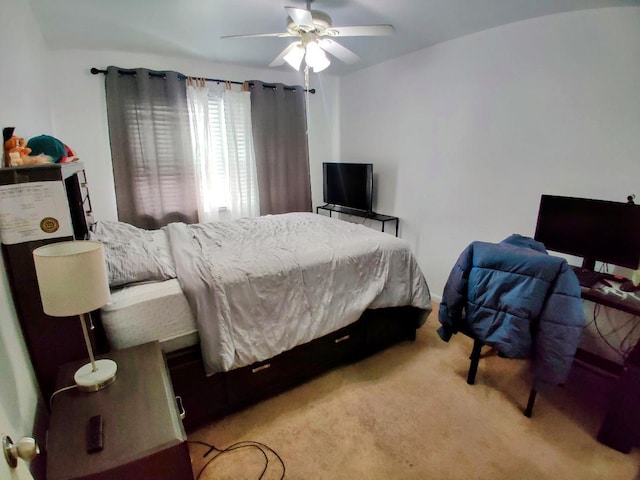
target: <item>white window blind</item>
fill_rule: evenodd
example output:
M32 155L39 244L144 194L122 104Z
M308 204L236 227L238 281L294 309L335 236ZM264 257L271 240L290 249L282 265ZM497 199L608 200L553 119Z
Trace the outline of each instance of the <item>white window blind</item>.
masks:
M251 124L250 92L236 92L228 90L215 90L204 87L187 86L187 91L197 184L200 221L208 221L259 215L259 203L257 181Z

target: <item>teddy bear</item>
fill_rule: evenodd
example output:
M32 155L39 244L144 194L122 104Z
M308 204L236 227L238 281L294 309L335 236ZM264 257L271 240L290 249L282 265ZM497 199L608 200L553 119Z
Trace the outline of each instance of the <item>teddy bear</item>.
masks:
M26 142L24 138L13 135L9 139L5 141L4 148L5 146L5 152L8 157L9 162L9 166L23 165L24 161L24 157L27 157L32 150L26 146Z

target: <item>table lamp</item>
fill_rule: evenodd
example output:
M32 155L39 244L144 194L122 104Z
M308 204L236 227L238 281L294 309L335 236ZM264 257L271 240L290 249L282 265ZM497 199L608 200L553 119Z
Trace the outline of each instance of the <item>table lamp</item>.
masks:
M85 240L53 243L38 248L33 251L35 268L44 312L48 315L58 317L79 316L90 362L76 371L74 379L79 390L86 391L96 391L111 384L116 378L117 366L115 362L109 359L95 360L86 325L86 317L93 311L107 304L110 300L110 295L103 246L100 242Z

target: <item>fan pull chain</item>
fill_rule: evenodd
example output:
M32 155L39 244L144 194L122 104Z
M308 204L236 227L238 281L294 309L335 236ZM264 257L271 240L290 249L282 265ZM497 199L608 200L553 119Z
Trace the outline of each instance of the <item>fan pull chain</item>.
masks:
M306 112L306 117L305 134L308 138L309 112L309 66L305 64L304 74L305 90Z

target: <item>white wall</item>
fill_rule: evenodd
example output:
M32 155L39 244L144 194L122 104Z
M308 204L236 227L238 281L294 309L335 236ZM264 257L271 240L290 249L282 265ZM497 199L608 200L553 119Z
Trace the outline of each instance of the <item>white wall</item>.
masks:
M33 28L35 19L28 3L21 0L3 0L2 7L3 24L0 30L0 71L0 128L15 126L17 135L29 138L51 129L50 108L46 86L48 75L45 62L46 48L38 30ZM0 261L0 435L10 435L16 441L22 436L31 435L39 393L29 358L19 326L8 283L4 262ZM11 478L29 478L28 473L21 461L20 470L11 472ZM9 475L4 469L0 469L0 476L6 479L5 474Z
M340 152L342 161L372 161L377 175L375 210L400 217L401 236L411 242L435 298L440 296L452 265L466 245L475 240L498 242L512 233L534 235L540 194L545 193L624 201L629 193L640 194L640 7L619 7L553 15L507 25L451 41L359 71L340 79Z
M60 73L49 76L55 135L72 148L86 166L91 198L96 218L100 220L113 220L117 218L108 132L104 84L104 75L91 75L90 67L104 69L110 65L126 68L142 67L157 70L174 70L186 75L238 81L251 80L261 80L267 82L280 82L291 85L304 85L304 79L301 73L268 69L251 69L232 65L214 64L210 62L183 58L119 52L73 51L50 51L48 58L48 70ZM336 151L333 146L336 112L337 80L329 75L319 77L312 74L310 87L317 90L316 95L309 95L309 141L312 166L335 157ZM322 173L319 167L312 169L312 184L316 193L319 187L321 197Z

